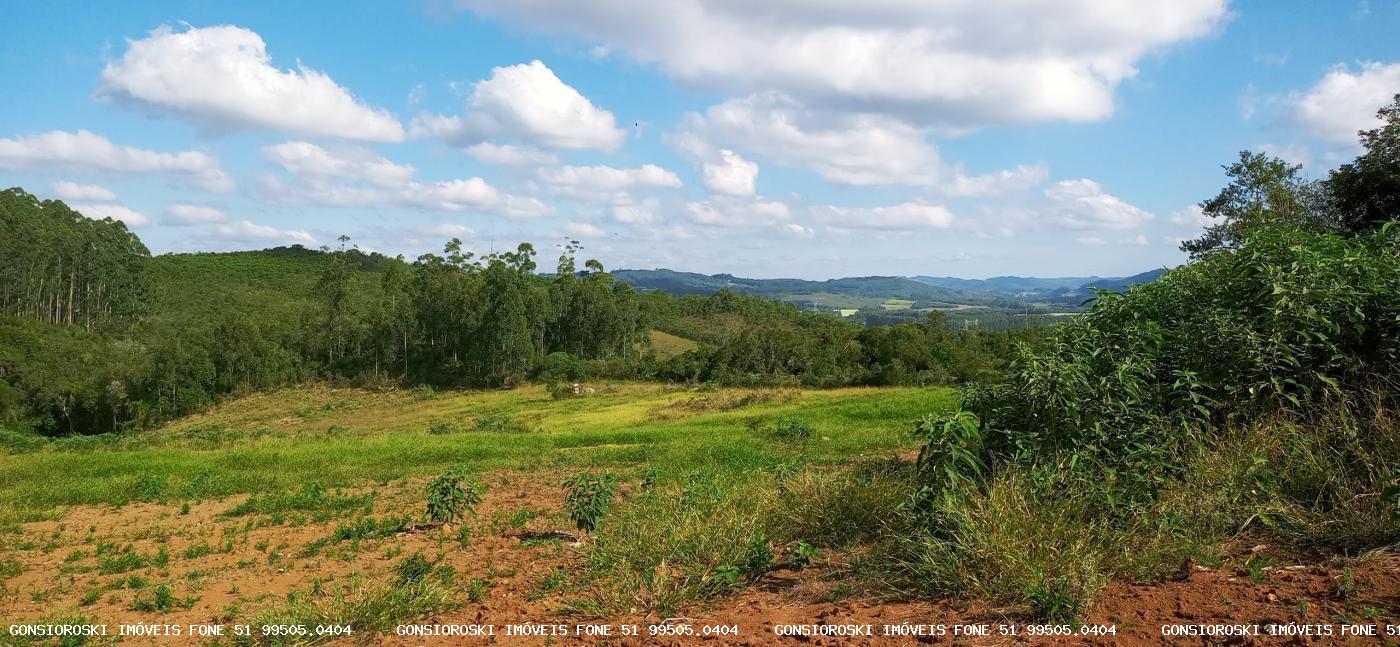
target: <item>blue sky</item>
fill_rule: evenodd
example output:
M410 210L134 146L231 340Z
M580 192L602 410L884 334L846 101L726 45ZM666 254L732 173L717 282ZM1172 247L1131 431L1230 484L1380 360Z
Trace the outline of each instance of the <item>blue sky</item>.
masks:
M533 241L548 266L557 242L574 237L607 266L812 278L876 274L991 275L1120 275L1180 263L1177 241L1197 235L1206 222L1192 206L1223 186L1221 168L1243 149L1263 150L1301 164L1312 178L1356 154L1354 131L1374 125L1374 112L1400 89L1400 2L1233 2L1206 0L964 2L777 0L756 5L735 0L598 0L433 0L417 3L296 3L146 2L95 11L91 3L9 3L0 9L0 75L9 91L0 105L0 183L69 202L89 216L124 219L155 252L249 249L285 244L332 245L341 233L363 248L415 258L455 236L479 253Z

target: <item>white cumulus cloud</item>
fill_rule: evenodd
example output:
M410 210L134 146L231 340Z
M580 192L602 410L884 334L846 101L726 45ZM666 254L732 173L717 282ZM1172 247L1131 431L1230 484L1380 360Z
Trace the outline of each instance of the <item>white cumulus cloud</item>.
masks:
M932 228L947 228L953 223L954 217L945 206L917 202L909 202L890 206L868 207L851 207L819 206L812 209L816 217L835 227L846 229L912 230Z
M355 98L326 74L299 64L296 70L284 70L273 66L264 40L253 30L230 25L176 31L165 25L152 31L143 39L128 40L128 48L121 58L108 64L102 73L99 95L154 111L178 114L213 130L252 128L367 141L392 142L404 140L404 128L388 111L372 108Z
M1351 147L1358 144L1357 131L1374 129L1381 124L1376 114L1379 109L1391 103L1395 95L1400 93L1400 62L1387 64L1367 61L1354 72L1347 66L1339 65L1327 73L1321 81L1307 91L1291 97L1294 118L1309 134L1334 144Z
M49 185L55 198L68 201L115 201L117 197L116 193L104 187L90 184L81 184L70 181L56 181Z
M509 166L536 166L557 164L558 160L554 155L531 147L498 144L483 142L464 149L466 153L479 161L490 164Z
M810 104L900 115L923 124L960 128L1050 120L1098 120L1113 114L1113 93L1120 82L1137 74L1137 62L1153 50L1210 34L1227 18L1226 0L1020 0L1014 3L910 0L776 0L759 4L729 0L709 0L573 2L566 0L460 0L469 9L525 28L569 35L656 66L673 78L698 87L741 93L776 89Z
M709 200L686 203L685 208L686 215L697 224L720 227L748 227L780 224L790 218L791 210L785 203L759 198L725 198L718 195Z
M1169 219L1173 223L1186 228L1195 229L1204 229L1219 223L1221 219L1206 215L1199 204L1191 204L1170 214Z
M166 153L115 145L104 136L85 130L74 132L52 131L36 135L0 139L0 168L21 168L39 165L54 165L93 169L119 173L170 173L180 175L199 188L213 192L227 192L233 188L233 181L220 167L219 161L215 157L199 151L187 151L176 153Z
M618 168L604 165L582 166L564 166L541 168L536 173L537 178L554 192L584 199L616 201L623 198L619 193L635 189L658 188L679 188L683 183L676 173L652 164L645 164L635 168Z
M688 143L694 151L710 141L743 147L783 166L809 168L828 181L852 185L920 185L932 182L939 166L938 152L925 138L921 130L897 120L871 115L834 117L808 110L785 95L769 93L726 101L708 108L703 115L690 114L681 127L689 133Z
M706 163L702 165L703 183L707 190L716 193L739 196L746 196L755 194L755 182L760 169L756 163L746 160L731 150L723 149L718 152L720 159L717 163Z
M932 189L938 194L950 197L971 197L994 196L1010 192L1023 191L1041 184L1048 178L1049 168L1044 164L1021 165L1011 169L1005 169L985 174L972 176L967 175L960 166L954 166Z
M928 129L881 114L838 112L810 109L785 94L770 92L726 101L709 107L703 114L688 114L672 142L684 155L708 162L721 156L714 143L749 150L779 165L809 169L831 183L859 186L920 186L942 195L965 197L991 195L1025 189L1043 182L1049 170L1043 165L1025 166L984 175L968 176L961 166L944 163L936 146L929 140Z
M150 220L145 215L124 206L115 204L78 204L80 205L69 205L75 210L90 218L99 220L109 218L123 222L129 227L141 227L149 224Z
M245 220L234 223L217 227L218 234L226 239L240 242L261 243L277 242L284 243L296 243L304 245L314 245L318 242L311 234L303 230L288 230L260 224Z
M612 216L614 220L627 224L632 224L636 225L652 223L655 219L655 215L653 211L642 206L628 203L616 204L612 206Z
M1044 192L1048 202L1048 217L1053 224L1070 229L1126 229L1139 226L1152 219L1153 215L1106 192L1098 183L1088 179L1058 181Z
M613 114L594 105L589 99L561 80L541 61L535 60L530 63L494 68L491 77L474 83L465 114L458 116L422 114L411 124L414 136L435 136L454 144L465 146L481 143L488 137L502 136L517 137L549 148L615 150L626 140L626 132L617 127Z
M509 218L530 218L553 213L553 208L534 198L503 193L480 177L430 181L416 179L413 166L398 164L358 148L330 149L306 142L289 142L264 149L266 158L292 175L295 181L288 183L273 175L263 178L263 189L268 196L281 202L315 204L339 207L405 206L437 211L478 211L497 214Z
M375 185L385 187L401 186L412 179L416 171L412 166L395 163L360 149L346 149L334 153L312 143L301 141L291 141L263 148L264 155L267 160L294 174L327 178L341 178L363 180Z
M564 231L571 236L583 238L600 238L606 236L607 232L602 228L590 223L582 222L569 222L564 227Z
M167 209L167 217L164 222L177 225L192 225L222 222L226 220L226 215L219 209L207 206L181 203L171 204Z

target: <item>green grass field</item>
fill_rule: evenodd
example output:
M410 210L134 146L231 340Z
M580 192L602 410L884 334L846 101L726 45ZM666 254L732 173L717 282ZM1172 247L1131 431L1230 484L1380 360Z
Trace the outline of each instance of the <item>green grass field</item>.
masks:
M152 431L128 436L89 450L52 449L0 457L0 521L12 522L55 517L66 506L88 504L120 505L150 497L196 500L240 494L292 490L313 479L329 487L348 487L433 474L459 462L474 471L502 468L697 468L744 470L793 461L834 464L905 447L906 436L917 416L952 408L952 390L907 388L788 391L729 389L694 391L643 383L600 386L596 393L576 399L555 400L539 385L506 391L421 393L410 391L375 392L321 387L290 389L240 399ZM813 438L801 451L750 429L783 416L800 418L814 429ZM454 433L429 433L434 422L441 428Z

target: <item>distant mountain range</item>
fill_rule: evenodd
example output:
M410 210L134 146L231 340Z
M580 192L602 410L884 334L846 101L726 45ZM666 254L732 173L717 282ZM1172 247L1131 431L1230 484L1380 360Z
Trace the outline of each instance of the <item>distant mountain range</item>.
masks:
M970 290L1014 295L1029 294L1054 290L1077 289L1092 281L1101 280L1099 276L1042 278L1038 277L1001 276L984 279L968 279L951 277L914 276L910 279L930 285L961 290Z
M610 272L617 279L642 290L660 290L679 295L707 295L723 289L778 299L816 308L827 307L859 307L880 300L904 300L924 304L974 305L1015 308L1034 302L1075 305L1092 296L1091 288L1122 290L1133 284L1153 281L1165 271L1158 269L1128 277L1064 277L1048 278L1005 276L981 279L921 276L872 276L813 281L798 279L754 279L725 274L708 275L664 269L644 270L623 269Z
M618 280L626 282L639 289L656 289L679 295L695 294L706 295L725 289L789 301L806 301L815 298L817 302L829 302L822 296L838 296L859 299L892 299L913 301L1014 307L1019 301L1001 294L953 289L927 284L907 277L893 276L852 277L819 281L796 279L754 279L725 274L708 275L662 269L650 270L618 270L610 273Z
M1102 289L1114 291L1122 291L1133 285L1155 281L1166 269L1156 269L1125 277L1055 277L1049 278L1010 276L1001 276L984 279L967 279L948 277L914 276L913 280L935 286L953 289L976 291L1011 296L1033 301L1080 302L1092 296L1092 289Z

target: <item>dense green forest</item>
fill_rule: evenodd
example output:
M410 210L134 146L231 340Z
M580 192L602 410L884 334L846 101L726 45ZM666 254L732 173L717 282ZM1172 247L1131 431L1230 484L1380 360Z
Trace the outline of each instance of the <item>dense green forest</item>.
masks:
M509 387L535 378L546 382L600 377L731 384L948 384L987 378L1004 367L1014 341L1041 337L1041 331L951 332L940 314L902 325L868 328L825 314L802 312L791 305L725 290L706 296L634 291L591 260L577 268L577 243L564 243L553 274L539 275L532 246L476 258L453 239L441 251L409 261L351 249L315 250L293 247L253 252L152 255L119 221L86 219L59 201L41 201L17 188L0 193L7 243L5 313L0 316L0 426L55 436L115 432L142 427L202 409L224 396L323 379L373 386ZM652 328L702 342L698 349L670 358L657 353L648 344Z

